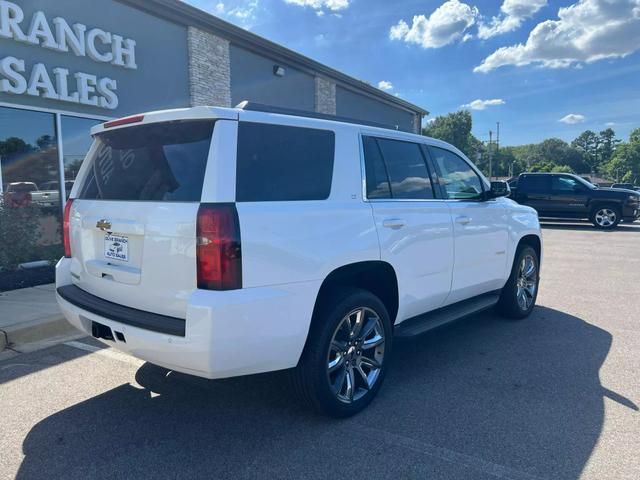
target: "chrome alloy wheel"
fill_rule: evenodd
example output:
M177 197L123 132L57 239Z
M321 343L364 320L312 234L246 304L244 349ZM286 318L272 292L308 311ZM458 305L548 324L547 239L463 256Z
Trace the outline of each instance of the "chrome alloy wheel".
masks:
M521 310L526 311L529 309L534 300L537 287L537 271L536 264L533 257L530 255L526 255L522 260L519 268L516 283L517 288L516 293L517 302Z
M363 307L351 311L341 320L333 334L327 357L327 373L332 392L342 402L349 404L361 398L375 385L379 378L384 358L385 346L385 333L381 318L371 309Z
M600 208L595 214L595 220L597 224L601 227L610 227L616 222L617 216L616 212L614 210L607 208Z

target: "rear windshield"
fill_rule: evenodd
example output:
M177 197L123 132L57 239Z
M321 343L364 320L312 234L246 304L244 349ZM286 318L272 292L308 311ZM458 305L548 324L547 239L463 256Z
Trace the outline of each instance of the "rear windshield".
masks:
M129 127L112 131L107 131L96 136L95 147L86 161L90 162L91 169L77 198L84 199L139 201L200 201L214 122L198 120L160 123Z
M37 186L33 183L13 183L15 184L10 184L7 190L9 192L27 192L38 191Z

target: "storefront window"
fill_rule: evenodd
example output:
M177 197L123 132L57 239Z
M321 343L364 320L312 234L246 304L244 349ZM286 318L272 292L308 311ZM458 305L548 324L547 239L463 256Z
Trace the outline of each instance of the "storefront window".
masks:
M54 114L0 107L0 183L2 187L0 205L0 271L15 270L19 264L36 260L51 259L61 256L61 205L59 183L59 164Z
M90 128L102 122L98 120L67 116L62 115L61 120L62 139L66 197L68 198L72 187L83 160L90 147L92 140L90 134Z

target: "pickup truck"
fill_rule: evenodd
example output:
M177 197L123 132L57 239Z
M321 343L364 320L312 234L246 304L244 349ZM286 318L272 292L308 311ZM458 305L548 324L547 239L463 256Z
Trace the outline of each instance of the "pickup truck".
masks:
M22 207L30 204L34 204L40 207L57 207L60 203L58 190L39 190L38 186L33 182L13 182L8 185L4 196L4 200L8 206L15 208Z
M630 183L613 183L610 188L614 188L621 189L631 190L640 192L640 187Z
M517 202L534 208L541 218L558 218L589 219L597 229L614 229L620 221L632 222L640 217L640 193L623 189L601 189L580 177L572 174L556 173L523 173L518 177L517 182L510 182L511 192L511 198Z

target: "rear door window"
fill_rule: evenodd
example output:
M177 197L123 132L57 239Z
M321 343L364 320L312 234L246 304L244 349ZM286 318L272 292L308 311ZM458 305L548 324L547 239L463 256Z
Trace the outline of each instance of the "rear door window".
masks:
M333 131L280 125L248 122L240 122L238 129L238 139L236 185L236 201L241 202L323 200L328 198L331 190L334 160L335 136Z
M214 126L214 121L193 121L165 122L129 127L101 133L96 136L95 145L86 161L90 162L91 169L77 198L99 200L150 201L182 201L191 202L200 201L210 145Z
M385 164L381 155L376 139L372 137L363 137L363 147L365 162L366 176L367 198L372 199L380 199L391 198L391 192L389 180Z
M519 188L524 191L532 193L549 193L551 188L551 181L550 176L544 175L527 175L519 183Z
M379 198L412 199L417 200L434 198L432 183L420 145L416 143L383 138L364 137L364 147L368 198Z

